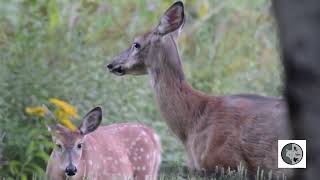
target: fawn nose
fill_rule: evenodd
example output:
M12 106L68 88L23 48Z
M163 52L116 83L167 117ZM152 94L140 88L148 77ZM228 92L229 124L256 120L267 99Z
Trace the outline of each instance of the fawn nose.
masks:
M113 67L113 64L111 63L107 65L107 67L110 71Z
M65 172L68 176L74 176L76 174L77 170L78 169L74 166L72 165L70 165L66 167Z

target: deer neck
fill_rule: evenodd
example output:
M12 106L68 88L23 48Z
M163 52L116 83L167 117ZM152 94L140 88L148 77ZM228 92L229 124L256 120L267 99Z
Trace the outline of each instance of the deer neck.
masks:
M155 97L159 108L162 115L169 127L178 137L181 141L185 144L188 138L188 134L193 128L195 123L198 116L198 112L203 112L203 109L205 109L206 99L202 94L195 91L192 88L185 80L183 72L179 54L175 43L173 38L169 39L169 40L173 41L162 48L157 55L153 56L153 62L158 63L151 65L148 69L149 76L153 87L155 92Z

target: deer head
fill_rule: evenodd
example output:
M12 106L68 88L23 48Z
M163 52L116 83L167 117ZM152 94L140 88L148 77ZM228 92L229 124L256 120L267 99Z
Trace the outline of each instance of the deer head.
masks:
M83 146L85 139L86 135L96 130L100 124L102 119L102 111L100 107L96 107L89 112L84 116L81 124L76 131L72 131L69 129L59 124L47 124L49 131L52 132L52 137L53 141L56 145L56 148L54 148L53 152L56 157L54 158L57 160L61 170L64 171L67 176L74 176L77 172L78 167L81 159Z
M180 59L176 47L175 39L183 25L185 20L184 11L184 7L182 2L178 1L171 6L164 14L160 19L159 24L152 30L142 35L143 36L136 37L132 44L118 56L109 64L107 66L110 72L120 76L127 74L139 75L146 74L149 68L158 67L161 62L165 57L166 51L171 50L173 54L174 52L173 56L177 56L176 59ZM180 61L178 62L169 62L173 65L180 65Z

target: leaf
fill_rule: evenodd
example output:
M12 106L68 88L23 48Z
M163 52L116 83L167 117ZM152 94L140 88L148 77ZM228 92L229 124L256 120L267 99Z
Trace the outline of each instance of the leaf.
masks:
M30 142L27 148L26 153L28 155L32 154L32 153L34 150L35 146L35 142L33 141L31 141L31 144Z
M31 166L32 168L36 173L37 174L44 174L45 173L44 169L39 166L36 164L30 164L30 168Z
M26 175L24 174L22 175L21 176L21 180L27 180L28 179Z
M44 140L39 140L39 143L44 146L46 147L44 148L54 148L56 146L52 141Z
M43 151L38 151L35 155L35 157L39 157L41 159L45 161L48 161L50 157L49 156L48 154Z
M11 174L18 174L19 172L20 166L20 162L16 161L17 160L13 160L9 162L9 169Z
M49 30L52 31L56 29L59 24L59 14L56 0L49 0L48 6L49 18Z

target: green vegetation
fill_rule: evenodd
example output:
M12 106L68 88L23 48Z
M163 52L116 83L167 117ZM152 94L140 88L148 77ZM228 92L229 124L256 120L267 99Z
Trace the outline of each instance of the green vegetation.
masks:
M25 107L46 104L49 98L56 98L64 100L78 108L78 113L82 115L93 107L98 105L104 108L104 124L128 121L142 122L156 129L162 140L164 166L182 166L186 164L182 146L163 122L156 108L152 91L145 76L135 77L118 77L106 72L106 64L117 54L131 43L135 35L140 34L156 25L160 16L173 1L139 0L134 1L118 0L73 0L69 1L57 0L0 0L0 177L26 179L36 178L44 175L46 163L51 147L51 140L42 119L26 114ZM270 15L270 2L266 0L237 0L233 1L205 0L185 0L187 19L184 30L179 39L179 46L187 79L193 87L209 94L255 93L276 96L281 95L281 78L278 57L276 50L276 33L273 20Z

